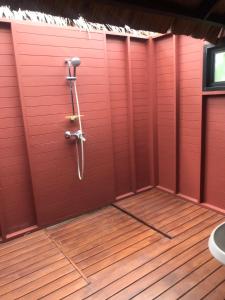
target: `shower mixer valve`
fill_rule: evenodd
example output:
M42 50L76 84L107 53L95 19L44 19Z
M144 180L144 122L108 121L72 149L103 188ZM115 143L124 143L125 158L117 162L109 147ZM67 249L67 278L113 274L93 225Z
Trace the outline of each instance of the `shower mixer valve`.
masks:
M66 139L78 139L76 140L85 142L86 140L85 136L84 138L84 133L80 130L76 130L78 131L65 131L64 135Z

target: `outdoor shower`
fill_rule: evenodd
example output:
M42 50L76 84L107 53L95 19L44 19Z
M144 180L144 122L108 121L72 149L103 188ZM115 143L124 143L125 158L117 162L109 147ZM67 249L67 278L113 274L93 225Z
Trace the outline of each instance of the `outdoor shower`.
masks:
M80 58L78 57L72 57L74 58L66 59L65 63L66 62L68 66L68 76L65 78L68 80L70 88L70 92L72 107L72 115L65 117L68 119L72 122L74 122L78 119L78 125L79 129L74 131L65 131L64 135L66 139L73 139L75 142L76 151L78 176L81 181L83 179L84 171L84 142L86 141L82 128L82 124L80 110L79 102L76 83L76 69L80 64ZM74 99L75 97L77 113L76 111L75 113L75 108Z

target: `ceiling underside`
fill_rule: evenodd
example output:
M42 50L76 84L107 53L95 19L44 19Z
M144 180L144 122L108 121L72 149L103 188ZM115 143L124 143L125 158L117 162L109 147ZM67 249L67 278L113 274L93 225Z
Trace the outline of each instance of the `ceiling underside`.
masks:
M149 0L124 1L114 0L111 1L101 0L14 0L3 0L0 5L8 5L13 9L25 9L42 12L69 18L76 18L81 15L89 21L120 26L128 25L133 29L151 31L162 33L171 32L175 34L181 34L190 35L194 37L203 39L215 43L225 36L225 0Z

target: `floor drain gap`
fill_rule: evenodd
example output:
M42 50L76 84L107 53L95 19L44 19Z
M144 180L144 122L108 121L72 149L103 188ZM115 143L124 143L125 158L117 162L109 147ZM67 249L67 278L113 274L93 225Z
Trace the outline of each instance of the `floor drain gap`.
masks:
M129 212L127 210L120 207L113 203L113 204L110 205L124 213L133 218L139 222L150 228L155 231L167 238L170 239L174 238L173 237L166 233L162 231L153 225L148 223L140 218Z

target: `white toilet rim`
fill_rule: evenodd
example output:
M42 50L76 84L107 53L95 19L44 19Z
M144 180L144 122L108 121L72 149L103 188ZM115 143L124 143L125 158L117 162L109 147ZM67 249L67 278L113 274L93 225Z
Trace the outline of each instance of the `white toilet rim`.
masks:
M225 264L225 251L222 250L217 244L215 240L215 234L216 232L220 227L225 225L225 221L224 223L219 224L212 232L209 239L208 246L211 253L220 263Z

